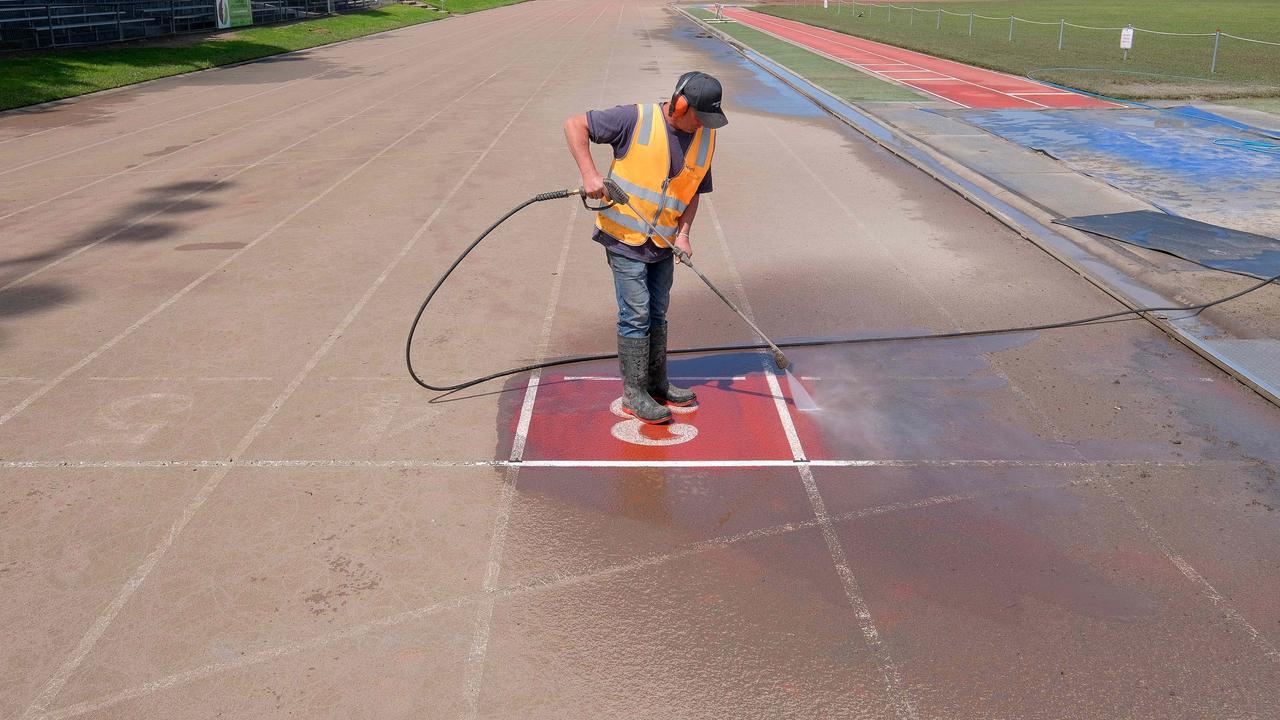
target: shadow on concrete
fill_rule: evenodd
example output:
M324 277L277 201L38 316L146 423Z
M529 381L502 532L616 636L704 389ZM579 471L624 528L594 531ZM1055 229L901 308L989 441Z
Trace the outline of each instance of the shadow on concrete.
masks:
M36 279L29 283L20 281L24 276L39 269L38 265L53 262L95 244L152 243L180 236L190 226L178 221L181 216L217 206L215 202L188 196L195 192L208 193L224 191L234 183L224 181L219 183L194 181L172 183L147 189L146 196L121 208L111 217L46 250L0 261L0 268L12 270L8 277L0 277L0 320L14 318L77 301L81 293L67 285Z
M39 283L15 287L0 295L0 320L9 319L42 311L61 305L69 304L78 297L78 293L64 285L49 283Z
M0 278L0 285L12 282L31 270L33 264L54 261L84 246L101 241L116 243L159 241L179 234L187 227L174 221L173 217L215 207L215 203L195 197L187 198L193 193L221 192L235 183L228 181L219 182L189 181L166 184L146 190L147 196L120 209L113 217L98 223L49 249L26 255L0 260L0 268L17 268L13 276Z

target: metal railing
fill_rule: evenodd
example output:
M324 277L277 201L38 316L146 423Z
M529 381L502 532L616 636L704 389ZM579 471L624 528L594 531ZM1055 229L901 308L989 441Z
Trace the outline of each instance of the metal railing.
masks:
M0 52L103 44L187 33L212 31L218 28L214 0L0 0ZM384 4L387 0L251 0L253 24L265 24L366 9Z

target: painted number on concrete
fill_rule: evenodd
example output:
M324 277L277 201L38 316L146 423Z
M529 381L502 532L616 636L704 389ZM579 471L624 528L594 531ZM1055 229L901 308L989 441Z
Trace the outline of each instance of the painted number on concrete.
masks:
M158 432L172 421L187 412L192 406L192 399L189 395L157 392L123 398L114 401L99 413L97 423L108 431L75 441L71 444L125 444L139 446L149 442Z
M675 422L662 426L648 426L639 420L625 413L622 409L622 398L618 398L611 404L610 409L613 414L624 419L611 427L611 435L621 441L642 446L670 446L686 443L694 439L698 434L697 428L690 424ZM646 427L651 428L650 432L654 432L654 428L663 428L657 432L666 431L670 436L653 438L647 436L642 432ZM696 407L683 408L671 407L673 415L689 414L696 411Z

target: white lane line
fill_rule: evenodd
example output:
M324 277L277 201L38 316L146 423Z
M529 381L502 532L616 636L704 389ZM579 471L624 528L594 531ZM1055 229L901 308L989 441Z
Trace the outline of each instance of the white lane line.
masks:
M87 123L99 123L106 119L143 109L210 92L220 86L213 84L206 88L177 93L173 96L164 95L154 102L130 104L126 107L106 113L91 115L82 119L16 136L0 139L0 145L30 138L65 128ZM413 25L378 33L378 38L366 36L298 51L298 55L307 51L320 51L355 41L380 39L395 35L396 39L400 38L399 30L413 29ZM92 111L78 106L93 102L97 99L82 96L53 101L66 105L67 112L84 114ZM14 118L47 112L38 108L21 108L0 112L0 122ZM137 89L141 86L152 86L172 80L184 81L183 76L170 76L119 88ZM393 54L421 48L429 43L420 43L404 49L366 59L366 64ZM218 71L222 73L235 71L238 67L255 61L235 65L210 68L208 72Z
M833 38L806 31L788 24L778 23L774 23L774 25L792 30L800 34L824 40L831 43L851 48L858 51L873 55L883 56L873 51L843 42ZM1015 97L1004 91L977 82L965 80L960 78L951 78L968 85L986 90L990 92L1008 97L1043 108L1049 107L1030 99L1020 98ZM943 98L958 105L963 105L963 104L949 98ZM944 67L949 61L931 58L944 63ZM795 25L802 25L799 23L792 23ZM812 50L812 48L805 47L805 49ZM919 55L924 55L919 53L912 53ZM1023 82L1030 82L1023 79ZM882 72L878 74L883 76ZM923 66L918 66L924 69Z
M1175 552L1160 532L1146 520L1144 516L1123 496L1109 479L1102 479L1099 483L1106 493L1121 504L1134 521L1136 526L1156 546L1187 580L1199 588L1230 622L1241 628L1269 661L1280 662L1280 652L1265 636L1228 602L1226 598L1181 555Z
M484 596L478 606L473 626L472 641L465 668L463 693L464 717L470 719L477 717L483 681L498 579L501 573L506 541L515 500L517 483L532 419L536 393L541 376L541 369L533 370L523 403L510 458L512 462L505 475L491 539L483 587ZM573 244L574 226L578 216L578 205L574 204L564 230L562 246L544 316L534 363L543 361L548 351L570 249ZM556 74L570 55L566 54L555 66L508 124L507 129ZM589 38L590 31L610 7L604 6L584 30L579 41ZM614 30L615 38L621 23L623 6L618 5L619 18ZM604 82L607 86L609 65L606 64ZM613 57L611 48L609 64Z
M324 94L310 98L304 102L282 109L264 117L255 118L236 127L219 131L210 136L184 146L173 152L160 155L137 165L113 173L100 176L89 182L55 195L48 196L37 202L0 215L0 221L38 208L44 205L124 175L130 175L149 171L143 169L150 165L171 159L178 155L221 138L235 137L237 133L249 127L273 120L281 116L297 117L296 113L303 108L317 103L343 92L365 88L369 85L366 80L362 79L348 84ZM437 40L450 39L462 33L452 33ZM371 59L376 60L387 55L406 51L408 48ZM341 120L351 119L356 116L347 116ZM423 43L417 47L422 47L433 43ZM329 120L335 120L340 118L330 116ZM180 169L168 172L181 172L184 170ZM325 73L339 72L335 69ZM260 160L254 166L262 164ZM279 150L271 155L279 154Z
M516 496L516 487L533 415L537 391L541 377L541 369L535 369L531 374L521 408L499 502L499 511L494 523L485 577L481 588L485 594L479 605L473 627L473 635L465 675L464 700L467 716L474 717L478 709L479 694L483 683L485 661L495 600L493 596L501 570L510 518ZM574 204L571 209L544 317L534 362L540 362L546 357L561 292L562 280L572 244L574 225L578 216L578 205Z
M747 376L672 376L668 379L675 381L745 381ZM560 379L567 381L607 381L620 382L621 378L617 376L566 376Z
M776 374L770 369L766 368L765 377L777 412L792 455L795 462L806 462L807 458L802 446L795 426L787 405L787 401L780 386Z
M81 639L76 648L28 706L24 718L43 711L57 696L65 684L94 647L121 609L167 552L178 536L231 469L227 467L213 474L183 511L159 545L146 557L111 603L98 617ZM401 250L272 404L240 441L232 453L233 457L241 455L248 449L310 373L324 357L390 274L413 247L474 172L485 157L487 152L478 158L461 177L432 214ZM385 148L380 155L391 150L455 104L482 87L514 63L513 59L445 105ZM246 250L307 208L313 205L378 157L376 156L346 175L247 246ZM541 85L488 146L496 144L541 89ZM239 255L242 250L186 288L191 288ZM136 327L176 300L184 291L131 327ZM123 338L121 333L110 345Z
M799 470L805 490L834 563L848 601L853 608L865 640L878 657L878 665L892 698L895 709L900 717L917 718L917 713L903 686L903 680L872 618L869 607L861 596L857 581L850 567L842 545L834 528L834 522L828 514L815 482L811 468L802 465Z
M476 90L477 84L429 116L390 144L347 173L309 201L296 209L254 239L194 280L158 306L51 380L0 417L1 427L64 381L130 335L230 264L305 211L317 204L344 183L441 115L444 111ZM483 79L480 84L486 83L498 74ZM476 161L477 165L486 155L482 154ZM530 28L524 27L521 32L530 32Z
M600 460L586 459L523 460L399 459L174 459L150 460L0 460L0 469L150 469L171 467L212 468L228 467L245 468L390 468L505 467L516 463L524 467L574 468L744 468L793 467L798 463L795 459L769 459L717 460ZM1178 469L1253 468L1265 465L1258 461L1223 461L1171 462L1155 460L1105 460L1085 461L989 459L922 460L903 459L821 459L802 461L813 467L922 468L1027 468L1050 469L1095 469L1100 467L1124 469Z
M190 383L213 382L219 383L224 382L250 382L273 381L277 378L262 376L233 376L187 377L165 376L92 376L87 379L92 381L115 382L171 382Z
M1273 645L1236 610L1183 558L1175 553L1155 528L1148 523L1114 486L1107 484L1108 488L1124 505L1142 532L1146 533L1187 579L1207 592L1214 605L1222 609L1225 616L1244 630L1263 650L1268 659L1280 660ZM1044 411L1034 399L1023 391L1002 368L999 359L991 358L992 369L1006 382L1011 391L1023 399L1053 434L1054 438L1078 458L1079 462L1088 462L1081 451L1073 444L1068 443L1050 414ZM776 140L815 181L856 226L867 236L875 238L843 201L795 152L782 138L770 129ZM927 287L920 286L922 294L930 299L953 327L962 327L948 310L946 305L933 296ZM913 278L886 247L885 252L909 280Z
M972 107L955 99L935 93L922 86L913 85L898 80L893 76L870 68L873 64L864 63L841 57L820 49L806 45L776 33L762 26L758 26L753 29L804 50L818 55L892 84L908 88L919 93L936 98L946 103L967 109ZM877 63L873 65L903 66L914 67L907 63ZM900 101L904 102L916 102L914 101Z
M325 126L293 142L274 151L255 162L241 167L237 170L171 202L156 210L91 241L39 267L0 286L0 292L5 291L53 268L116 237L134 227L166 212L171 208L219 187L245 173L268 164L270 160L331 130L335 129L388 102L435 80L442 75L464 63L438 70L407 87L390 95L358 112L334 123ZM333 95L353 88L343 87L325 95L292 108L287 112L292 112ZM475 48L461 48L457 54L468 53ZM367 162L379 156L357 158Z
M174 97L168 97L149 103L140 103L110 112L98 115L94 115L60 125L42 129L37 131L0 139L0 145L34 137L68 127L91 122L98 122L124 113L142 109L208 92L215 88L211 87L200 90L193 90L183 93L179 93ZM0 122L15 118L38 114L46 111L21 108L10 110L0 111ZM67 112L76 113L86 113L91 111L86 109L76 108L70 108ZM86 101L82 98L68 98L64 100L77 100Z
M806 461L807 456L803 448L777 378L768 365L768 361L762 353L762 362L778 416L788 441L794 464L798 471L811 506L828 548L846 596L856 615L863 635L874 654L898 715L913 719L917 717L914 707L904 688L900 675L887 648L881 640L873 619L865 602L862 598L856 581L812 475L812 463ZM727 237L713 203L708 202L713 227L725 258L728 269L741 301L740 307L752 322L756 322L741 277L729 249Z
M0 170L0 177L5 175L69 155L78 153L105 144L117 142L122 139L230 106L267 94L277 92L293 85L316 79L332 73L351 70L350 66L343 66L286 82L278 86L273 87L208 108L196 111L168 120L124 133L68 150L6 170ZM429 46L436 41L434 37L431 42L418 44L371 58L367 62ZM419 62L422 58L415 58L413 62Z
M258 651L227 661L211 663L167 676L94 699L49 712L40 720L64 720L100 711L123 702L149 696L165 689L183 686L202 679L243 669L310 650L322 648L340 641L362 637L376 631L393 628L449 610L480 602L485 594L461 596L375 620L343 628L334 632L300 641ZM634 558L619 564L576 575L555 573L518 584L496 589L493 594L502 598L518 598L530 594L598 581L757 539L778 536L819 526L815 519L776 525L698 541L672 551ZM844 521L1007 495L1025 491L1071 487L1080 482L1061 485L1025 486L990 492L926 497L918 500L865 508L841 514L832 519Z

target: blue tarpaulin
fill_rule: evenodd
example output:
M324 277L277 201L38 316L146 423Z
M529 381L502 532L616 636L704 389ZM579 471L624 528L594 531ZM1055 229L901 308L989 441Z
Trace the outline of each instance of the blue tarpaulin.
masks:
M1066 218L1053 221L1058 223L1142 247L1168 253L1211 268L1248 275L1262 279L1280 275L1280 240L1255 234L1238 231L1185 218L1149 211L1138 211Z
M1280 235L1280 153L1280 138L1276 134L1188 106L1164 109L1138 108L1107 110L949 110L935 111L961 120L1020 145L1046 153L1082 173L1099 178L1169 212L1218 225L1270 236Z

